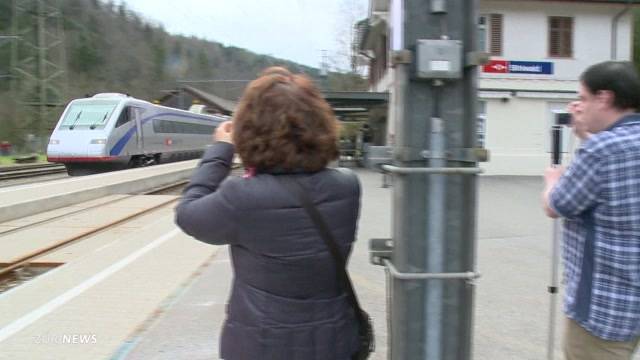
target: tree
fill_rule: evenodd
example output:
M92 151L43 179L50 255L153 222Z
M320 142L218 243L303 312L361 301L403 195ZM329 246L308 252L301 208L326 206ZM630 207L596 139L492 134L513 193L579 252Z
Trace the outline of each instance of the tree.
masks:
M213 72L210 63L209 58L204 48L201 48L197 55L196 64L196 76L205 78L212 77Z
M244 49L195 38L168 34L161 24L146 21L119 0L59 0L63 18L66 44L67 74L70 84L65 102L77 97L100 92L124 92L143 99L153 99L159 96L158 90L176 88L178 79L253 79L264 68L278 64L285 66L295 72L302 72L314 78L319 74L317 69L270 56L258 55ZM11 134L11 140L20 142L21 135L31 130L27 125L37 126L29 109L18 109L8 91L8 81L0 80L0 135ZM247 83L241 82L219 82L213 84L209 90L223 97L234 98L240 95ZM332 72L328 80L333 89L354 89L359 87L360 80L355 76ZM9 34L12 14L10 0L0 1L0 34ZM0 75L9 71L10 46L0 45ZM23 82L21 92L32 94L35 100L39 92L36 87L26 88ZM21 54L28 54L31 50L24 41L18 43ZM31 23L29 15L20 20L20 28L36 25ZM364 0L340 0L346 3ZM52 113L51 120L56 118Z
M165 77L166 55L166 50L164 38L162 38L152 43L152 52L153 60L152 58L153 66L153 73L158 79L163 80Z
M633 27L634 31L633 38L633 60L636 67L640 72L640 8L633 8L633 20L634 24Z
M333 91L366 91L368 88L368 81L364 78L358 74L350 73L342 73L330 72L328 78L328 88Z
M359 73L356 61L357 53L355 48L353 47L355 38L355 24L367 16L367 2L363 0L341 0L340 5L340 13L335 32L337 48L338 50L329 59L335 70L339 71L348 68L351 73Z
M9 29L11 24L12 16L11 2L9 1L0 1L0 32L1 30L3 34L4 33Z
M72 43L71 54L69 61L70 68L75 71L83 73L89 73L95 69L103 63L103 59L95 41L92 40L92 36L90 34L80 33L74 42Z
M111 13L115 11L115 6L116 6L113 0L109 0L106 4L106 9Z

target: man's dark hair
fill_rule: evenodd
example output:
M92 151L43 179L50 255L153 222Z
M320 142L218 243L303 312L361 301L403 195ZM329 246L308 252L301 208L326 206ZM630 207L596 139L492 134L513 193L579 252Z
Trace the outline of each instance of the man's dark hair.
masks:
M614 96L613 106L619 110L634 109L636 112L640 107L640 78L634 66L631 62L621 61L606 61L591 66L582 73L580 79L584 85L593 95L600 91L605 90L613 92Z

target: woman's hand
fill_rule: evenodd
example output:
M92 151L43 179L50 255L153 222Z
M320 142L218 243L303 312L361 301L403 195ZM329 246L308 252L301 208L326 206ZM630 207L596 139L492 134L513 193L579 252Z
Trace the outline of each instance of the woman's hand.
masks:
M233 143L232 139L233 125L231 121L226 121L222 123L216 128L216 129L213 135L213 140L222 142Z

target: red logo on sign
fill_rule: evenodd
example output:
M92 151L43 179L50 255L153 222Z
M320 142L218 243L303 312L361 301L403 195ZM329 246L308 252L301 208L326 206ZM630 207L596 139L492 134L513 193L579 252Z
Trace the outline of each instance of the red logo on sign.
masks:
M483 72L490 73L507 73L508 71L508 61L504 60L491 60L490 62L483 66Z

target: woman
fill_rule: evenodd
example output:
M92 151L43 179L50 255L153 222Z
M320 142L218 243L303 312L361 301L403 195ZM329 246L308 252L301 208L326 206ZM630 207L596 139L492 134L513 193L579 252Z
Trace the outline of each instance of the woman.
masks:
M357 324L353 310L337 277L334 260L313 223L299 202L282 181L282 177L293 177L301 183L328 224L345 258L349 255L355 237L360 198L360 185L355 173L327 168L327 164L338 157L337 133L338 125L330 107L310 80L306 76L292 74L284 68L277 67L268 69L249 85L242 98L232 121L220 125L214 135L215 143L208 149L185 191L176 211L176 222L185 232L201 241L212 244L229 244L234 272L232 288L221 338L221 357L228 360L247 359L301 359L308 360L349 359L357 349ZM248 171L244 177L228 177L235 149Z

